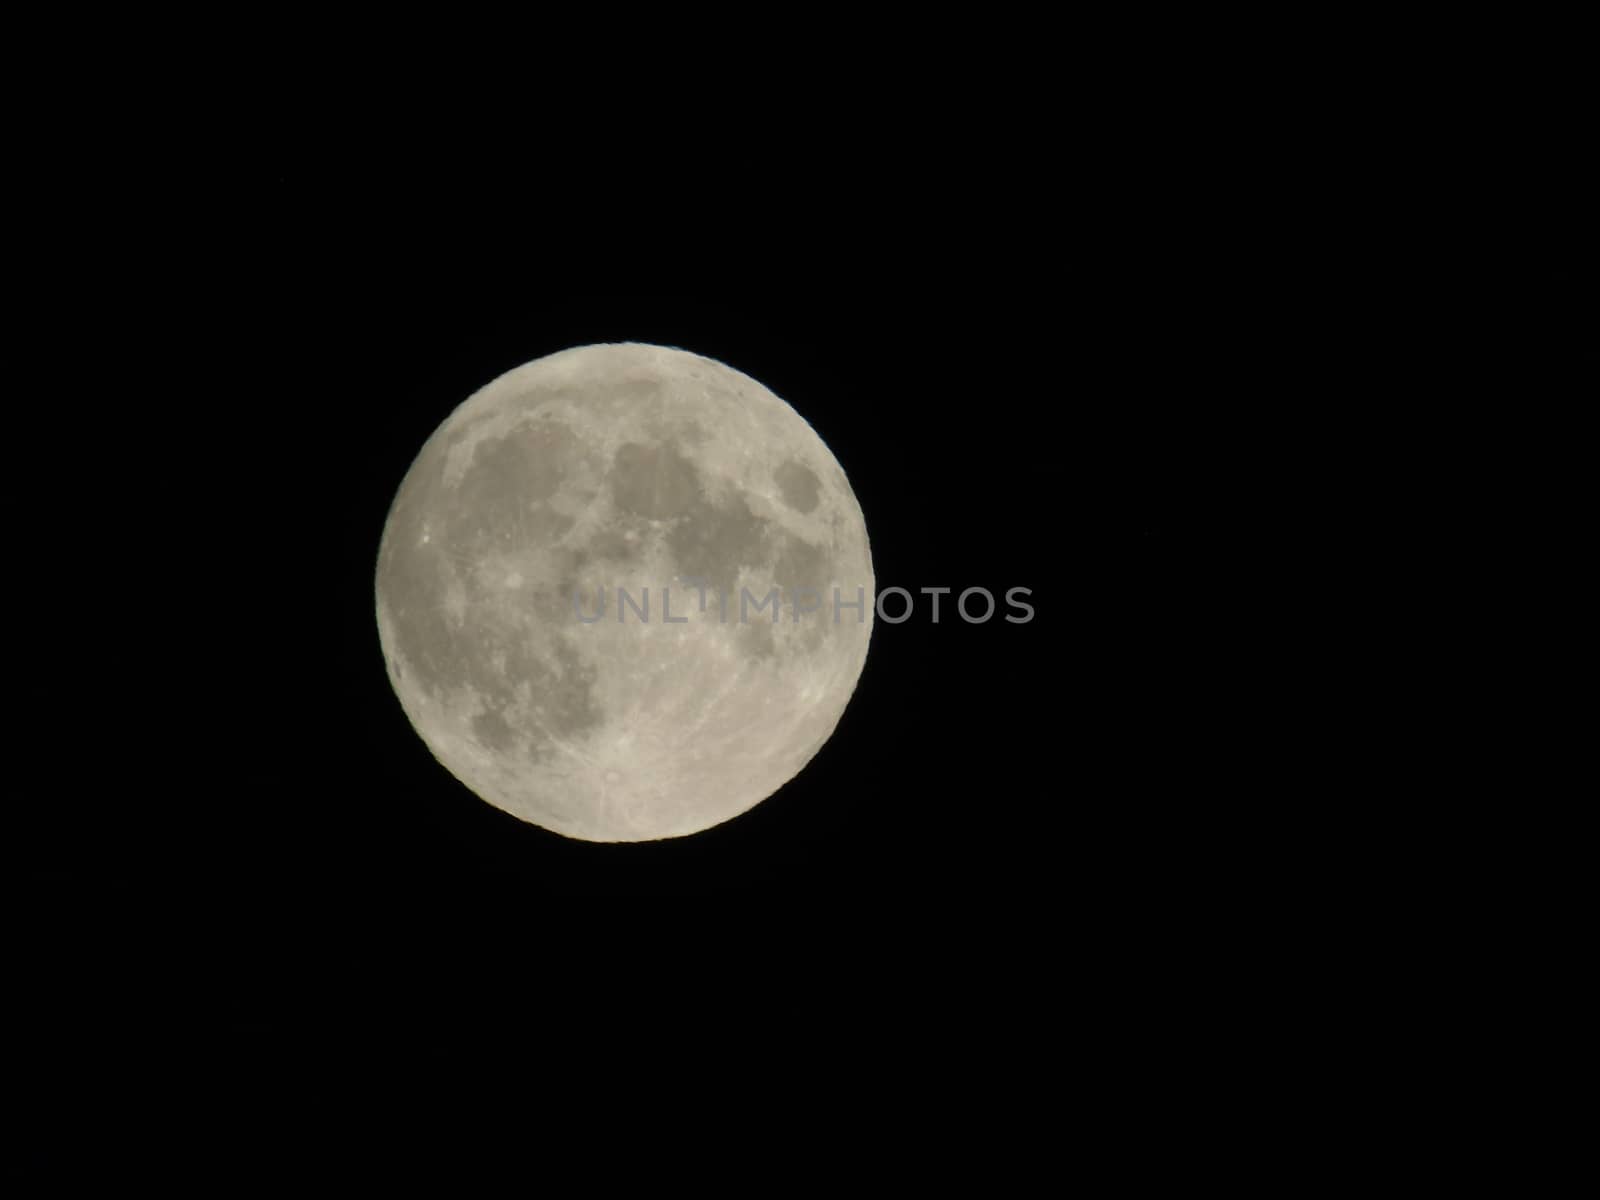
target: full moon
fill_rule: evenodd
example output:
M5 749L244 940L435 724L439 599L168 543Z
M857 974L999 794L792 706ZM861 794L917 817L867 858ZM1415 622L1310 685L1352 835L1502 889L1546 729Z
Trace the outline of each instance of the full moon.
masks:
M755 380L719 362L678 349L631 343L582 346L538 359L496 378L461 404L427 440L399 486L383 530L376 573L376 616L389 677L406 715L438 761L479 797L516 817L568 837L599 842L641 841L695 834L747 811L799 774L836 728L864 667L874 612L874 580L864 519L845 474L820 437L796 411Z

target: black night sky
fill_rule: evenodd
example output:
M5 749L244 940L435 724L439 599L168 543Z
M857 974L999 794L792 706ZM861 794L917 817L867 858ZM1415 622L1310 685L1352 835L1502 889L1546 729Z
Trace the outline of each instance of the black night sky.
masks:
M1570 1061L1567 914L1583 911L1563 751L1582 712L1539 672L1569 666L1584 541L1560 524L1585 508L1580 416L1592 402L1592 227L1581 115L1593 70L1558 61L1593 40L1509 21L1287 23L1213 12L1090 14L789 10L696 14L537 8L526 32L478 24L478 44L453 47L436 12L363 14L345 39L330 12L83 18L58 34L19 25L8 137L6 476L11 734L0 826L0 965L7 1111L0 1169L50 1195L89 1170L127 1187L203 1177L203 1194L367 1192L386 1167L421 1195L474 1195L461 1178L498 1148L515 1159L494 1193L626 1192L616 1173L643 1167L654 1195L732 1172L733 1194L1005 1196L1046 1189L1112 1194L1271 1178L1271 1192L1507 1159L1521 1186L1573 1122L1531 1106L1537 1141L1516 1142L1503 1100L1549 1093L1538 1071ZM743 816L686 839L612 846L567 840L490 807L435 762L390 688L375 621L374 570L387 511L416 452L457 404L509 369L568 347L620 340L679 346L760 381L808 421L844 468L865 516L877 586L914 593L909 620L876 623L861 681L833 736L797 778ZM1029 623L959 620L954 593L1028 588ZM937 625L924 587L950 588Z

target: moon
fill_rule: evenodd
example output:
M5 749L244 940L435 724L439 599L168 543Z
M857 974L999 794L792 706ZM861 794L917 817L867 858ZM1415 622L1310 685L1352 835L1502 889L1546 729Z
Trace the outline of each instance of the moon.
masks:
M833 733L859 680L870 640L875 600L870 547L862 513L842 468L809 423L768 389L728 365L679 349L625 342L577 347L527 363L493 380L454 410L426 442L398 487L382 533L375 582L377 627L390 681L409 720L437 760L478 797L523 820L571 838L600 842L646 841L695 834L748 811L799 773Z

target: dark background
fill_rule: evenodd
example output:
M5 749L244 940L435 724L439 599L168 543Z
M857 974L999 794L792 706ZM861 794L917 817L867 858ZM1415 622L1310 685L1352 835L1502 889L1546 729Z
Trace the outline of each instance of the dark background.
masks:
M214 1155L231 1177L446 1160L440 1110L519 1156L516 1185L543 1185L586 1132L585 1181L630 1158L697 1171L769 1129L790 1135L741 1191L840 1151L993 1191L996 1177L1199 1170L1368 1170L1367 1145L1463 1161L1451 1105L1483 1102L1486 1028L1523 1036L1485 984L1538 977L1499 969L1485 936L1525 946L1568 902L1521 917L1519 865L1561 887L1530 766L1543 748L1487 779L1501 715L1546 689L1495 682L1478 647L1499 634L1508 660L1538 660L1495 585L1545 605L1533 539L1585 475L1558 465L1591 371L1562 372L1586 335L1592 242L1568 113L1581 112L1561 30L1353 24L1309 30L1135 16L1126 38L964 20L949 33L898 18L881 43L832 20L708 29L688 55L646 33L635 72L611 31L567 35L541 9L536 36L499 38L510 63L449 49L429 26L417 52L282 21L232 37L144 28L186 60L170 68L128 36L71 36L28 43L11 141L7 459L13 723L0 842L10 1166L51 1179L86 1163L128 1174L111 1134L137 1129L138 1156L178 1171ZM372 568L386 508L414 452L456 403L502 371L555 349L614 338L678 344L752 374L809 419L844 466L864 508L880 586L1031 587L1034 622L878 624L862 682L835 735L797 780L741 818L688 840L615 848L564 841L483 805L433 762L387 686L372 615ZM635 1153L654 1127L682 1123L663 1154ZM1519 548L1506 571L1483 542L1496 535ZM1449 1154L1417 1131L1442 1112Z

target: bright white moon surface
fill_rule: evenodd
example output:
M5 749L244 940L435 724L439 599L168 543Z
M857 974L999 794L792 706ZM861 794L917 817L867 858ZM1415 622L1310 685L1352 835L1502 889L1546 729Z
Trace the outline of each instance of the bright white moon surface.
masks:
M799 773L835 730L864 667L874 612L874 580L864 519L842 468L807 421L760 383L721 363L678 349L632 343L582 346L533 361L494 380L462 403L428 439L400 485L382 535L376 578L377 622L390 680L411 722L438 761L478 796L521 819L572 838L603 842L640 841L693 834L746 812Z

